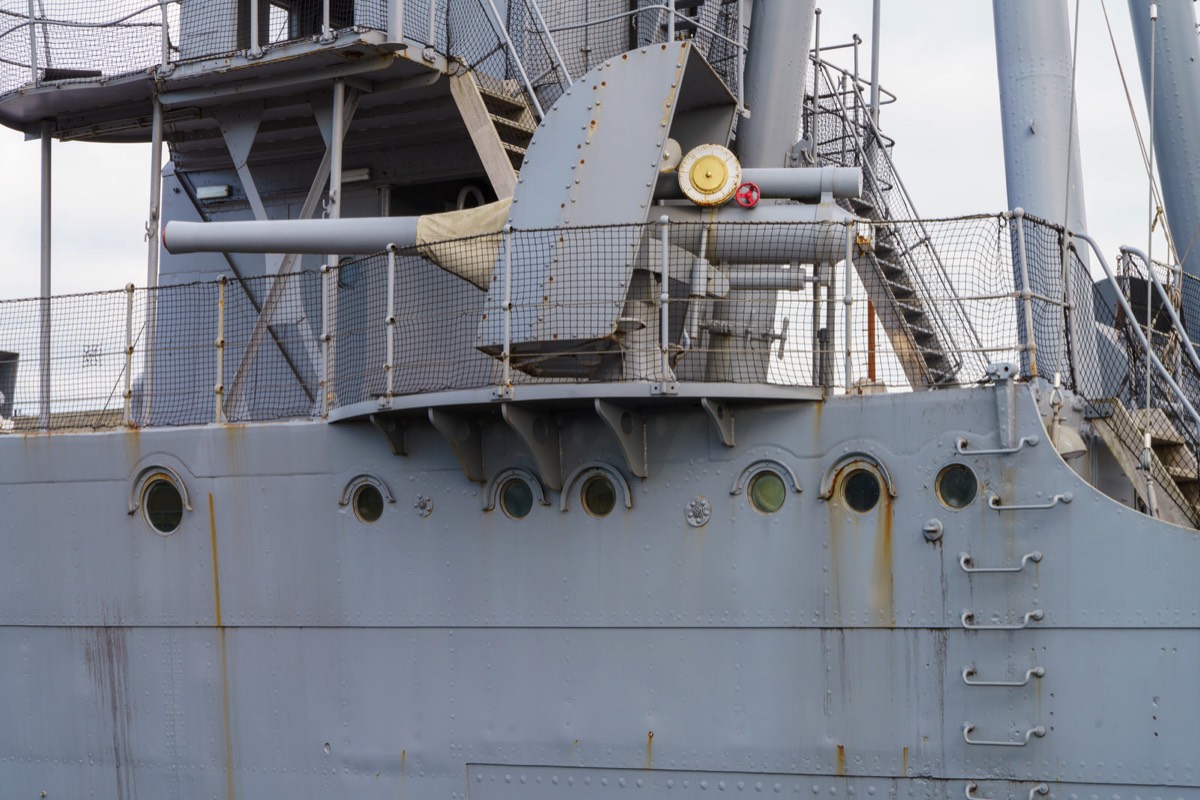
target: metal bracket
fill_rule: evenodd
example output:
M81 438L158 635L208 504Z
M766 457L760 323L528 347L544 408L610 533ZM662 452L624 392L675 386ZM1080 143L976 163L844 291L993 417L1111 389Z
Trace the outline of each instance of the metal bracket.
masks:
M1025 613L1020 623L1002 624L973 624L974 612L967 610L963 611L960 619L962 627L967 630L1021 630L1027 628L1032 621L1039 621L1044 618L1044 613L1040 608Z
M1019 565L1012 567L992 567L986 568L974 567L972 557L966 552L960 553L959 564L963 571L969 573L1017 573L1023 571L1028 562L1039 563L1043 557L1041 551L1036 550L1023 555Z
M486 480L483 469L482 440L482 429L475 419L462 415L453 414L437 408L429 408L428 417L432 425L449 443L469 480L482 483Z
M702 407L708 414L716 430L718 437L726 447L735 447L734 424L734 417L732 409L724 402L702 398L700 402Z
M970 680L976 673L974 666L965 666L962 671L962 681L969 686L1004 687L1016 688L1028 685L1033 677L1042 678L1045 674L1045 669L1040 666L1031 668L1026 671L1024 679L1020 681L994 681Z
M632 474L644 478L648 477L647 439L644 415L638 409L596 398L594 405L596 412L616 437L626 461L627 466Z
M1040 725L1030 728L1025 732L1022 740L1016 741L973 740L968 736L975 726L969 721L963 724L963 736L964 742L970 745L982 746L1025 747L1033 737L1043 737L1047 734L1045 727Z
M1014 447L993 449L969 449L969 441L964 437L959 437L956 441L956 452L961 455L1003 455L1014 454L1026 446L1032 447L1037 445L1040 439L1036 434L1020 438Z
M997 511L1034 510L1042 510L1052 508L1060 503L1069 504L1073 499L1073 495L1069 492L1059 494L1055 494L1049 502L1040 504L1020 504L1002 505L1002 502L998 495L989 493L988 502L989 507Z
M399 456L407 456L407 449L403 426L400 421L393 416L372 413L369 417L371 423L386 437L394 455Z
M501 406L502 417L509 426L522 440L530 450L543 482L552 490L560 490L562 486L562 473L559 428L556 420L549 415L539 414L522 407L506 403Z

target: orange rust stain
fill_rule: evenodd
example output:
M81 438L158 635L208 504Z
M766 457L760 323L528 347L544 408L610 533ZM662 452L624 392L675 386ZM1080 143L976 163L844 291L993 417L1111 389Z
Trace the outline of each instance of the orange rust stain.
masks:
M221 612L214 500L210 492L208 498L210 517L210 530L213 564L215 615L218 632L221 666L222 714L224 731L226 794L227 800L234 800L234 781L230 692L226 634L226 630L223 625Z
M907 776L908 772L909 748L905 746L902 751L902 776Z
M846 763L845 758L845 746L842 744L837 744L837 761L836 774L840 776L844 776Z
M125 427L124 443L128 462L131 467L137 464L141 456L140 433L140 429L136 427Z
M840 559L843 535L843 519L841 510L839 505L831 501L825 503L828 513L829 547L830 574L829 593L831 601L829 611L836 616L840 614L841 589L840 584Z
M891 626L895 626L894 597L893 531L893 506L892 499L885 487L877 520L876 546L872 592L873 607L877 609L882 621Z
M645 764L645 769L653 769L653 746L654 732L650 730L647 735L647 742Z

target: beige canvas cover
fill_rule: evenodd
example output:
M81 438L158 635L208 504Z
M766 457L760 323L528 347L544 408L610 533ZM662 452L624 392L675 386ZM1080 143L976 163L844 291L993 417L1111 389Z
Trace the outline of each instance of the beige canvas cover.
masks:
M481 289L487 290L498 253L501 237L487 235L500 233L508 218L512 198L508 198L473 208L420 216L417 226L417 242L418 252L445 270L472 283ZM461 240L472 237L481 237L465 246Z

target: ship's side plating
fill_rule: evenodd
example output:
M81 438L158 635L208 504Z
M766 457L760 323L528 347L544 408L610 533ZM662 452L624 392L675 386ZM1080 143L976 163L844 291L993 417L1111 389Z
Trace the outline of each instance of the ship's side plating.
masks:
M1133 510L1146 490L1124 452L1092 435L1102 404L1032 380L1025 365L994 364L978 376L960 302L929 290L928 230L878 208L886 154L860 145L856 191L834 189L834 171L779 177L815 152L763 121L801 115L801 102L743 113L772 95L739 86L743 51L712 32L742 29L741 2L597 3L478 3L497 40L459 42L471 13L457 4L327 2L205 17L214 4L184 2L178 64L94 86L97 108L68 111L49 72L0 100L9 125L54 115L60 137L143 138L157 118L174 156L164 178L164 218L205 223L219 246L223 221L295 220L328 244L321 217L361 217L374 236L397 215L409 249L353 271L334 255L164 254L162 291L147 317L153 341L119 429L93 432L15 430L0 439L0 795L19 797L429 797L474 798L745 795L1200 798L1197 753L1200 541L1194 531ZM729 145L739 111L745 164L783 187L756 208L696 209L663 189L658 175L682 150ZM834 392L835 293L854 268L876 306L904 392L870 379ZM420 234L433 214L478 203L501 212L473 241L470 280ZM810 292L807 383L783 386L769 374L803 335L776 292ZM212 342L213 313L186 299L189 281L220 274L220 313L255 314L251 337ZM996 253L1024 243L1062 231L1009 214L996 222ZM359 321L395 324L396 291L419 324L398 342L385 332L355 351ZM787 47L787 35L759 28L746 72L779 83L767 65ZM159 527L147 505L156 481L180 491L179 520ZM516 55L555 38L581 45L561 54L542 44L542 69L529 74ZM398 258L423 261L418 285L382 271ZM297 35L279 44L259 29L280 14ZM421 361L437 345L454 364ZM1179 519L1197 512L1180 491ZM1068 341L1054 365L1080 352ZM789 12L807 26L807 2Z

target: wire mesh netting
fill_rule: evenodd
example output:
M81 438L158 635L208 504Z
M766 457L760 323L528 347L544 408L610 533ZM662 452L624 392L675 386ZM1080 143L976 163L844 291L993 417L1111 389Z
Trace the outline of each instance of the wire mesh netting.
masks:
M0 302L0 412L9 427L103 427L116 424L173 425L318 416L329 409L417 393L543 383L692 381L825 387L827 391L851 391L864 382L897 391L984 381L989 362L1022 362L1020 271L1014 268L1013 220L998 215L923 222L944 263L954 291L913 293L904 307L876 292L883 267L862 242L880 242L889 223L853 226L838 224L659 224L520 231L424 245L398 252L345 261L324 275L314 272L55 298L50 302L50 361L42 361L42 303L38 300ZM973 346L950 351L918 330L922 316L935 313L964 327L950 329L953 341L971 341ZM1040 261L1028 263L1034 280L1060 273L1058 249L1048 245ZM1052 227L1026 219L1026 241L1058 241ZM1063 307L1032 296L1028 301L1035 317ZM49 368L49 406L42 406L43 363ZM1111 383L1119 365L1114 361L1102 377Z
M25 0L0 0L0 93L40 81L65 81L106 79L142 70L161 61L163 28L170 12L178 10L176 6L151 0L39 0L33 5L34 23L29 23L31 4Z

